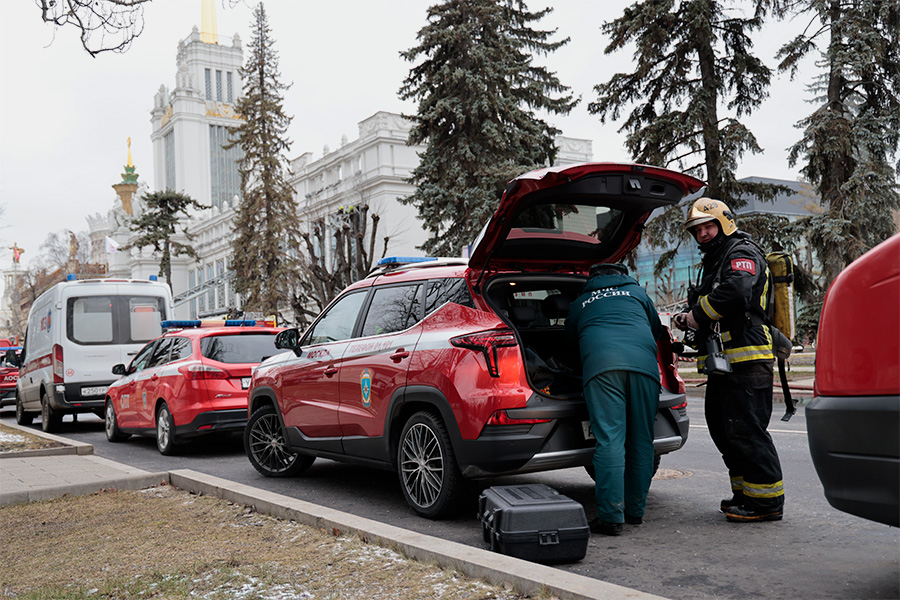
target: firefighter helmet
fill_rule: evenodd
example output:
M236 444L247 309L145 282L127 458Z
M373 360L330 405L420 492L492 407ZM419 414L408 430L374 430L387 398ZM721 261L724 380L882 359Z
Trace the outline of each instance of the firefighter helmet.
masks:
M690 230L697 225L714 220L718 221L721 230L724 235L729 236L737 230L733 214L725 203L721 201L704 197L694 202L688 213L685 225L685 229Z

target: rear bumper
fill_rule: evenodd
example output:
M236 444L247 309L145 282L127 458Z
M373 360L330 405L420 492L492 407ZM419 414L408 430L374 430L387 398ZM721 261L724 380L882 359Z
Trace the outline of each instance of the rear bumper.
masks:
M174 427L176 436L184 438L201 435L212 432L242 431L247 424L247 409L229 409L203 412L199 414L190 423Z
M509 417L515 419L552 419L548 423L509 425L486 427L476 440L461 440L457 449L457 458L464 476L474 478L506 474L534 472L590 465L596 448L594 440L585 438L583 423L589 420L586 406L583 401L563 402L535 397L527 408L506 410ZM687 440L689 423L683 394L674 394L663 390L655 422L654 449L658 456L681 448Z
M805 408L810 452L827 500L834 508L860 517L894 526L900 526L900 396L836 397L819 395Z
M104 408L106 392L108 388L115 380L82 383L53 384L49 395L50 403L54 410L64 413L93 412Z

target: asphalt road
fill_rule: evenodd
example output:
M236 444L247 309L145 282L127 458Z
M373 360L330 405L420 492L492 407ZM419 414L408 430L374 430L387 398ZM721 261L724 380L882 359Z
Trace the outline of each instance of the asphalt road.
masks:
M718 511L718 501L729 494L727 477L720 458L708 436L703 418L702 399L690 398L689 409L692 424L689 440L683 449L663 457L660 472L651 487L644 525L627 527L623 537L592 536L585 560L558 568L674 599L703 599L724 598L861 599L900 598L900 530L854 517L829 507L809 456L803 409L788 423L780 422L781 406L777 405L770 429L781 457L786 488L785 520L777 523L731 524ZM64 420L62 436L93 444L97 455L150 471L191 469L469 545L483 547L479 522L475 518L478 492L487 486L523 482L544 482L583 504L590 519L594 508L592 481L581 468L477 482L459 518L435 523L415 516L404 503L395 475L320 459L302 477L284 480L263 478L249 465L238 437L210 438L185 447L178 457L160 456L151 438L134 438L116 445L106 441L100 418L82 415L77 423ZM12 419L12 412L3 412L3 419Z

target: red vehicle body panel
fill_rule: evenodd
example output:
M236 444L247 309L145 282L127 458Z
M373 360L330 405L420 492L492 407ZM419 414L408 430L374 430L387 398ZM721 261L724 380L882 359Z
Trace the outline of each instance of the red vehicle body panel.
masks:
M817 395L839 396L900 394L900 264L900 233L874 248L841 272L827 292L820 321L817 346L815 387Z

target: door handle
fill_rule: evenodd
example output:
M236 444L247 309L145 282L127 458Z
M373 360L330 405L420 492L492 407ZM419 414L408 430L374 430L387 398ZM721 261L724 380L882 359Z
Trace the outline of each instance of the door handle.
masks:
M327 368L322 372L328 377L331 377L337 373L338 369L332 366Z
M390 356L390 357L395 363L399 363L401 360L410 356L410 352L406 351L400 348L399 350Z

